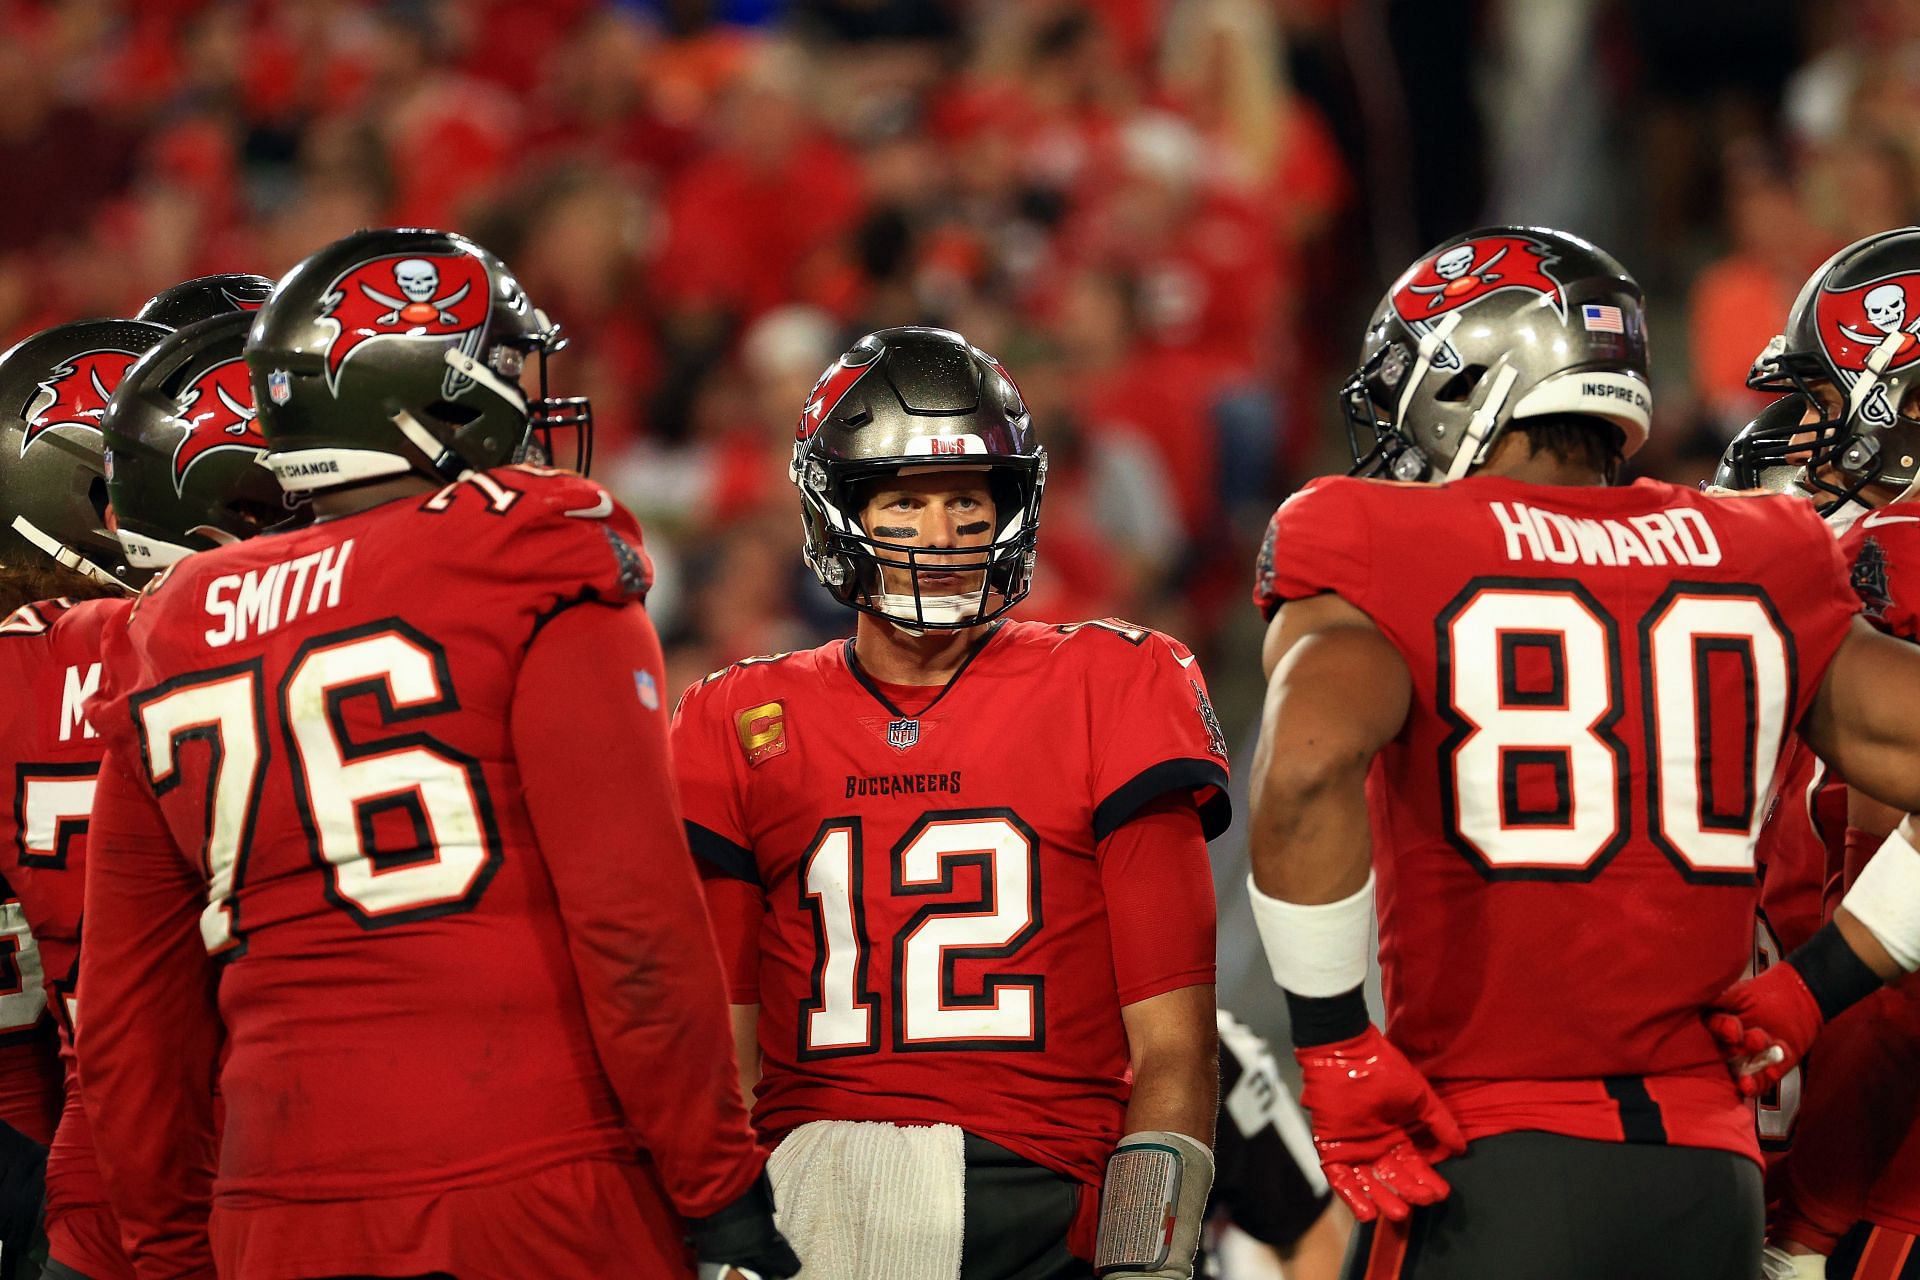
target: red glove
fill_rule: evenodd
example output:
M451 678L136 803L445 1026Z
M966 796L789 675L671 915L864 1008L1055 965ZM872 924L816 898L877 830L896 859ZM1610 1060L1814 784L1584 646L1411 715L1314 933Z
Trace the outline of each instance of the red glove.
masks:
M1770 1089L1798 1064L1826 1022L1816 998L1794 964L1782 963L1773 965L1760 975L1737 983L1714 1000L1706 1015L1706 1025L1723 1052L1742 1096L1752 1098Z
M1345 1040L1294 1050L1303 1074L1302 1104L1308 1109L1316 1147L1329 1184L1362 1223L1383 1215L1392 1222L1406 1220L1413 1205L1434 1204L1448 1195L1450 1187L1430 1164L1465 1152L1467 1140L1428 1082L1373 1025Z

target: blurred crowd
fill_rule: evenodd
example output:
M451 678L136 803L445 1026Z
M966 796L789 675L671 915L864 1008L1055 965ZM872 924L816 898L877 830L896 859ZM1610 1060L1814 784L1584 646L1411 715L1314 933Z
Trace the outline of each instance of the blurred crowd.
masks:
M591 394L599 427L596 473L641 512L661 575L655 602L676 685L739 656L809 644L850 624L799 565L797 503L784 477L794 422L814 378L855 335L890 323L945 323L1001 357L1021 383L1051 456L1039 578L1025 616L1124 616L1186 636L1206 655L1245 644L1250 549L1274 501L1344 455L1332 398L1370 308L1394 273L1430 242L1479 220L1539 218L1594 236L1635 269L1653 297L1658 427L1643 469L1696 479L1757 404L1742 379L1808 272L1841 242L1913 218L1920 133L1920 0L1665 0L299 0L0 0L0 341L82 314L127 314L158 287L206 271L282 272L321 243L363 224L459 228L501 253L573 340L554 368L560 391Z

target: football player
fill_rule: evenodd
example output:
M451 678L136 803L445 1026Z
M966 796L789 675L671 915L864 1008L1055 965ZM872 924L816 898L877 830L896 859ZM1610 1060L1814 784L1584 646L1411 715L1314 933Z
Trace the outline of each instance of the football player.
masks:
M1860 623L1836 543L1806 503L1777 495L1730 502L1652 481L1609 484L1649 428L1641 291L1614 259L1576 236L1504 226L1448 240L1409 268L1376 310L1346 402L1360 476L1316 481L1280 507L1261 555L1255 598L1271 621L1264 657L1270 684L1256 764L1253 905L1276 978L1286 993L1322 1167L1363 1225L1349 1275L1752 1278L1762 1239L1759 1155L1745 1096L1777 1081L1824 1021L1905 964L1904 895L1875 885L1758 982L1725 989L1747 967L1755 905L1754 842L1784 736L1796 725L1817 752L1867 792L1908 809L1920 798L1920 655ZM1376 886L1388 1031L1372 1027L1361 993Z
M80 1066L110 1199L140 1274L259 1278L446 1272L466 1278L580 1275L794 1274L735 1084L718 962L672 806L657 642L641 606L650 574L636 524L602 489L571 473L507 465L557 413L584 425L584 406L546 400L543 367L560 336L496 257L459 235L387 229L347 236L301 263L258 314L245 352L269 465L287 493L314 495L312 525L179 559L111 626L92 721L107 746L91 818ZM539 366L541 397L521 388Z
M5 960L0 999L0 1274L11 1274L41 1216L41 1172L44 1165L51 1257L96 1277L116 1275L111 1263L91 1269L89 1206L98 1203L61 1143L44 1150L80 1106L70 1089L62 1109L61 1056L67 1052L70 1025L49 984L70 977L73 950L45 906L47 867L83 844L99 745L86 725L81 705L97 677L99 623L127 594L122 553L108 524L101 429L108 398L135 360L169 332L161 325L124 320L93 320L61 325L31 336L0 358L0 545L0 680L8 691L0 740L0 774L14 802L1 813L0 943Z
M853 636L813 650L744 660L687 690L673 728L682 807L730 968L739 1052L759 1131L779 1143L771 1162L783 1217L810 1269L839 1280L904 1276L1026 1277L1190 1275L1209 1183L1216 1094L1213 905L1205 842L1226 824L1226 751L1195 657L1174 639L1115 620L1063 625L1007 619L1031 582L1046 463L1018 388L1000 364L952 331L904 326L866 335L825 371L800 414L790 476L801 494L806 561L836 600L857 612Z
M0 449L45 450L45 462L7 488L5 497L27 507L25 514L68 545L89 544L94 560L132 587L189 550L236 540L295 518L269 472L258 463L264 445L251 430L252 407L241 348L250 317L230 312L162 338L139 362L103 382L114 392L104 415L60 427L61 450L25 438L32 425L25 419L0 418ZM12 721L0 739L0 775L10 779L16 806L0 819L0 863L36 939L66 1071L66 1097L45 1167L48 1277L129 1280L134 1276L102 1188L72 1054L87 822L102 744L84 715L83 700L98 685L100 636L108 618L128 606L125 595L86 599L109 588L91 582L89 592L24 605L0 626L0 661L7 661L9 686L26 691L10 704ZM82 351L144 346L166 331L140 322L94 321L55 329L34 350L40 372L78 361ZM117 564L98 539L103 462L109 518L126 556ZM35 377L34 372L0 366L0 379Z
M1836 527L1865 616L1876 628L1910 642L1920 640L1914 593L1920 590L1920 506L1913 503L1920 477L1920 347L1906 314L1906 289L1920 286L1920 229L1902 228L1866 238L1840 251L1812 275L1789 315L1785 329L1756 363L1753 385L1784 394L1728 447L1728 484L1740 488L1780 483L1810 498ZM1920 988L1908 979L1851 1012L1822 1037L1819 1057L1799 1099L1806 1128L1780 1172L1781 1199L1771 1234L1804 1275L1896 1277L1920 1235L1920 1074ZM1798 894L1818 904L1831 866L1844 888L1900 820L1900 813L1856 792L1844 800L1842 857L1823 860ZM1798 814L1781 814L1768 824L1799 830Z

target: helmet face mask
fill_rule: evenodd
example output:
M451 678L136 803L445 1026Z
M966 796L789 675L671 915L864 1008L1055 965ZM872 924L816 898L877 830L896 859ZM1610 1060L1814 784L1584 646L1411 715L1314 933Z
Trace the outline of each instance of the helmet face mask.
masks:
M267 443L257 430L248 373L241 356L250 318L237 312L189 325L164 339L131 369L116 390L102 425L107 448L107 481L117 535L126 553L129 580L137 581L188 554L305 522L311 512L305 501L283 491L265 462Z
M1728 448L1737 474L1751 476L1787 457L1800 467L1795 482L1830 521L1873 505L1864 495L1871 485L1909 492L1920 483L1920 421L1909 412L1920 395L1920 304L1909 312L1909 291L1920 290L1920 228L1908 227L1873 235L1842 249L1812 274L1795 300L1784 329L1755 360L1747 385L1794 401L1801 418L1788 422L1789 410L1770 406Z
M480 246L453 233L409 229L356 232L314 254L287 276L255 319L245 353L275 474L290 492L330 488L413 472L439 481L519 460L590 461L591 410L584 399L557 400L548 393L547 359L566 345L559 328L533 305L503 262ZM538 396L529 397L520 383L530 357L537 365ZM559 437L574 432L570 458Z
M1339 393L1354 461L1353 474L1413 482L1460 478L1481 464L1510 425L1524 418L1573 415L1610 423L1621 432L1623 458L1643 444L1650 422L1644 311L1640 288L1614 259L1585 240L1547 228L1494 226L1445 241L1413 264L1388 291L1369 322L1360 362Z
M839 602L912 632L962 629L993 621L1024 598L1031 586L1045 473L1045 451L1034 441L1026 407L1004 367L953 332L905 326L868 335L826 370L801 413L790 476L801 494L805 561ZM889 477L932 475L947 471L984 476L995 506L990 540L973 546L932 547L886 538L861 522L869 494ZM930 590L922 578L960 579Z

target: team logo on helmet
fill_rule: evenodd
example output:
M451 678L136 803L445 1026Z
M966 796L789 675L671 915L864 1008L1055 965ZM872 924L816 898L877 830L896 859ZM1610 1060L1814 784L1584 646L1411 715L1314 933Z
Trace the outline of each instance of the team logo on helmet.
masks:
M219 450L244 449L262 456L269 446L254 423L257 416L245 363L238 358L219 363L201 374L180 397L178 418L188 429L173 453L172 470L176 493L183 492L187 471L200 459Z
M442 340L461 337L465 346L477 345L492 302L487 270L480 259L462 254L394 255L377 257L350 268L331 283L322 301L321 319L332 321L337 330L325 353L329 387L336 392L340 370L351 354L368 342L385 338Z
M811 438L845 395L872 368L881 350L876 346L871 355L861 364L848 364L845 356L835 360L816 382L803 408L795 433L795 441L805 441Z
M1821 288L1814 311L1820 341L1835 368L1847 373L1864 372L1868 358L1890 336L1896 339L1887 371L1920 361L1920 313L1909 303L1910 291L1920 291L1920 273L1899 273L1848 289Z
M1567 307L1560 282L1546 270L1556 257L1552 246L1522 236L1487 236L1465 240L1415 264L1394 286L1390 295L1394 309L1403 320L1417 326L1503 290L1523 289L1548 297L1564 321Z
M97 433L112 392L139 355L121 350L95 350L77 354L53 370L38 386L20 415L26 424L20 448L21 456L43 433L56 427L77 427Z

